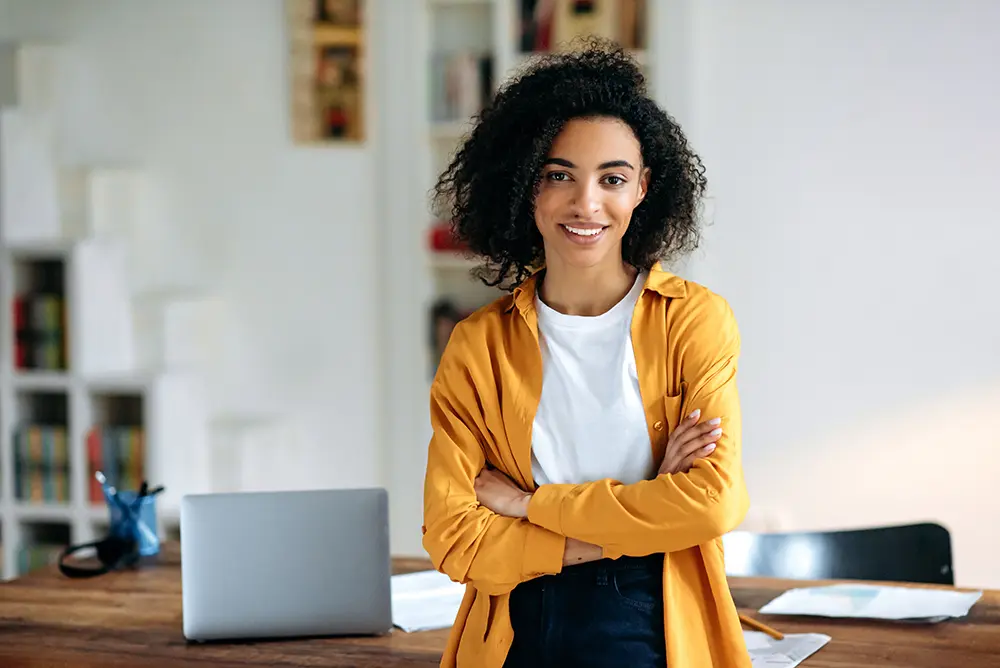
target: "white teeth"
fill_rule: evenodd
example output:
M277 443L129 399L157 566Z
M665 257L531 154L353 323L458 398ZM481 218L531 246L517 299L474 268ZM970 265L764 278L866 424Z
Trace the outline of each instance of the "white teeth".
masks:
M569 227L571 226L565 226L563 227L574 234L581 236L594 236L598 234L603 231L603 228L584 229Z

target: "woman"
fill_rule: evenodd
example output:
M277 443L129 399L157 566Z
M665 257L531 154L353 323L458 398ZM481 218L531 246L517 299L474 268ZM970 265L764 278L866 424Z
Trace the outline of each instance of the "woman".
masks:
M513 291L476 312L454 328L431 387L432 436L425 479L424 544L436 568L468 586L441 665L448 666L750 666L741 628L725 577L721 537L741 522L749 506L742 475L736 369L741 339L727 302L703 287L666 272L658 262L697 245L696 210L705 186L702 167L678 126L646 96L643 76L625 52L595 41L582 50L538 62L498 93L436 186L437 196L451 215L457 236L487 260L495 283Z

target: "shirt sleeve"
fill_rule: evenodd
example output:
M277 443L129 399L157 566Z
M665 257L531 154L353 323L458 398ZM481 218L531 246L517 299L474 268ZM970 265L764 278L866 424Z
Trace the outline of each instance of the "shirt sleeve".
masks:
M732 311L722 298L712 295L713 299L692 314L682 331L678 352L681 356L681 374L688 387L681 414L686 415L699 407L704 419L720 416L724 432L710 456L697 459L687 473L657 475L654 479L626 485L609 478L582 484L544 484L535 491L528 507L528 519L534 524L566 536L601 546L606 557L636 556L677 551L705 543L734 529L744 518L749 506L741 465L741 417L736 378L741 339Z
M460 583L470 583L477 589L491 595L507 594L519 583L543 575L561 572L565 546L565 537L525 520L501 516L480 505L474 489L474 481L487 462L481 442L488 433L475 384L462 359L465 348L460 327L454 330L431 388L430 414L433 431L429 446L424 489L424 526L423 545L436 569Z

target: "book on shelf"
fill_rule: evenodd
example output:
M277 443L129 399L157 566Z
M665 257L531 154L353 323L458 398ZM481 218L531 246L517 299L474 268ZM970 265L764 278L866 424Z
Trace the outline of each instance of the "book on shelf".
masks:
M449 221L438 221L430 226L428 233L428 243L431 250L435 252L462 252L468 250L468 246L456 237L451 225Z
M38 543L40 544L27 545L21 546L18 552L18 573L22 575L34 570L56 563L60 554L66 545L51 543Z
M13 299L14 348L14 367L19 369L64 370L67 366L65 336L65 304L62 296L54 293L39 292L18 294Z
M70 501L69 486L69 462L67 430L65 426L57 426L26 424L18 427L13 434L15 477L15 497L20 501L36 503L66 503Z
M432 119L436 122L450 122L467 120L479 113L492 97L493 81L493 61L492 54L469 51L446 52L432 55L431 80Z
M87 434L86 439L88 466L89 501L93 504L101 504L105 502L102 485L94 478L96 471L102 471L110 484L121 490L138 490L144 478L145 459L144 454L144 433L142 427L134 426L101 425L93 427Z

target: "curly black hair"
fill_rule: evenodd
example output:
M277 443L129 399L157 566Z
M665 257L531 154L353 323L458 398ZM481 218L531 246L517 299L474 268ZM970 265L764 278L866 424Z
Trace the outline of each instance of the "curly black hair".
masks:
M485 284L511 290L544 261L542 238L534 222L534 197L540 182L542 164L555 138L568 120L586 117L615 117L630 125L640 144L643 163L651 172L647 195L635 210L622 245L623 260L636 268L647 269L658 260L667 261L698 246L698 208L706 186L703 163L691 149L679 125L648 96L645 79L637 63L624 49L606 40L591 38L569 51L547 55L531 62L502 86L491 103L482 110L445 171L439 177L432 193L435 214L450 222L455 237L486 262L476 273Z

